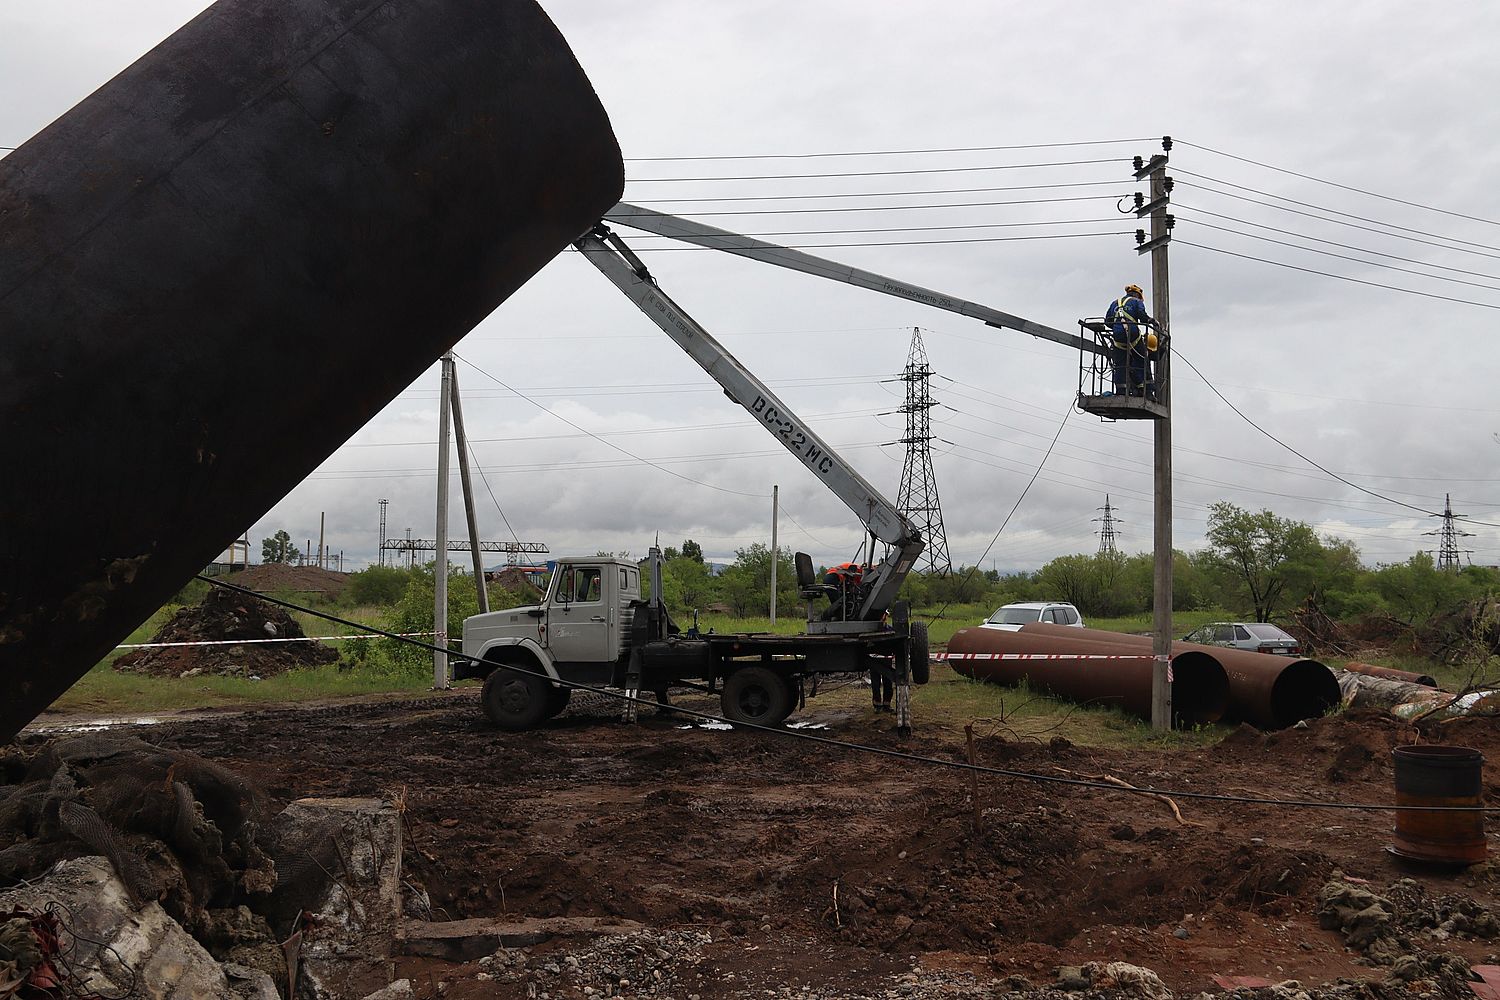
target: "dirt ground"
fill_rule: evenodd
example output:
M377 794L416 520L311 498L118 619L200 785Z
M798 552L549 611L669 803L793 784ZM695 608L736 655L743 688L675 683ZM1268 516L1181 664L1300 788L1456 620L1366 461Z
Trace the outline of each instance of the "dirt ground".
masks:
M136 730L158 746L195 752L256 779L278 803L305 796L403 796L409 821L408 878L427 888L435 918L593 916L632 919L664 933L707 932L689 970L676 972L683 996L720 997L835 989L845 996L888 990L915 972L1051 985L1059 966L1119 960L1152 968L1178 994L1215 989L1213 974L1295 979L1307 986L1383 976L1317 920L1318 892L1337 869L1378 891L1408 876L1432 897L1456 893L1500 909L1500 867L1490 864L1452 874L1413 869L1388 854L1392 813L1294 809L1181 800L1183 825L1160 799L981 776L977 820L965 772L763 734L686 727L684 719L651 713L634 728L613 721L602 707L576 706L542 731L508 735L487 724L470 693L442 699L249 712ZM1338 716L1269 736L1246 728L1202 750L1102 750L983 737L976 742L980 763L1050 775L1119 777L1132 783L1203 792L1367 802L1392 801L1391 747L1413 740L1412 730L1389 718ZM934 731L899 740L886 716L817 709L815 701L797 719L826 724L816 735L950 760L963 752L951 735ZM431 959L402 959L394 971L431 986L449 979L445 997L528 995L526 984L467 979L478 967L453 968ZM1500 755L1500 729L1493 720L1455 720L1432 738ZM1493 963L1500 942L1456 936L1420 940L1422 949ZM1489 779L1485 803L1500 806L1500 789Z

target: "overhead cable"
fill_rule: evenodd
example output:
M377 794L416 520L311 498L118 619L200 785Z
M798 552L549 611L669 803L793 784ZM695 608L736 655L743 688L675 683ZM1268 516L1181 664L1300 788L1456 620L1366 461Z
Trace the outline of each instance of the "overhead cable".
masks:
M1065 189L1086 187L1117 186L1122 182L1116 177L1111 179L1099 181L967 188L957 189L936 189L878 192L848 192L817 194L758 195L681 198L655 196L650 200L652 204L687 204L729 202L783 200L827 200L863 197L912 197L925 195L987 193L1007 191Z
M1392 230L1404 227L1390 227L1386 229L1378 229L1285 206L1258 200L1189 181L1177 181L1178 186L1190 187L1217 195L1321 221L1376 234L1391 239L1400 239L1462 253L1500 260L1500 254L1483 252L1486 249L1500 251L1500 247L1490 247L1480 244L1469 244L1484 249L1471 249L1462 245L1453 245L1464 241L1453 241L1441 243L1415 236L1409 236ZM1430 236L1417 230L1404 230ZM1450 239L1437 234L1436 239Z
M1383 252L1365 247L1329 240L1221 213L1217 213L1175 201L1173 206L1180 211L1187 211L1197 215L1204 215L1284 235L1293 236L1309 241L1356 251L1387 259L1417 264L1439 270L1500 280L1500 274L1468 270Z
M1352 488L1382 501L1426 515L1435 517L1444 515L1391 497L1360 485L1330 470L1271 433L1243 412L1218 390L1187 357L1174 350L1173 356L1183 361L1221 401L1253 428L1273 442L1334 479ZM1500 525L1464 518L1465 523L1499 528Z
M807 179L945 174L1093 165L1128 162L1120 158L1104 158L1100 159L957 167L922 168L876 171L855 171L800 174L718 176L696 177L627 178L628 184L653 183L718 182L733 181Z
M1129 195L1124 191L1111 194L964 203L950 203L923 205L881 205L850 207L828 207L777 209L718 210L692 213L694 218L710 216L784 215L871 212L997 207L1016 205L1047 204L1105 200L1115 202Z
M769 159L804 159L861 156L918 155L926 154L1010 151L1029 149L1057 148L1136 143L1150 141L1150 137L1142 138L1075 141L1050 143L1037 143L1013 145L917 149L798 153L637 157L624 157L626 162L719 161L726 160Z
M508 390L540 410L584 433L610 448L636 461L655 468L683 481L733 495L759 498L761 494L737 490L694 479L650 460L637 455L618 445L594 433L545 406L459 355L453 356L488 379Z
M1179 144L1281 173L1359 194L1440 214L1491 225L1500 225L1499 221L1444 209L1348 185L1240 156L1210 147L1178 139Z
M1297 250L1431 279L1443 281L1486 290L1500 291L1500 286L1471 281L1459 278L1433 274L1404 267L1364 259L1319 248L1302 246L1297 244L1235 229L1196 219L1194 224L1201 227Z
M1311 274L1334 278L1367 286L1381 288L1432 299L1475 306L1488 309L1500 309L1500 305L1438 294L1353 277L1296 265L1192 242L1174 237L1173 244L1186 246Z

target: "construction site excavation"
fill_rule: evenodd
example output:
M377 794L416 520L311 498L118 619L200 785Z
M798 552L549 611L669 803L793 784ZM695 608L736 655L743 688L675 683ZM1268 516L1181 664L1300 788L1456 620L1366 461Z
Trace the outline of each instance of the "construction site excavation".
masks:
M1500 1000L1500 553L1478 427L1496 413L1463 380L1496 370L1488 264L1500 209L1481 169L1445 171L1446 208L1427 203L1435 159L1484 165L1477 95L1500 20L1460 4L1408 20L1386 90L1340 90L1390 44L1391 14L1271 2L1272 10L1107 12L963 4L900 12L832 5L571 5L533 0L154 0L81 18L65 2L6 13L0 61L16 99L1 114L0 208L0 1000L1475 1000ZM1298 170L1213 136L1137 135L1154 119L1297 136ZM91 59L100 78L76 93L57 49ZM1422 173L1367 151L1419 145ZM1434 356L1465 360L1439 387L1420 374ZM1175 328L1168 263L1183 250Z

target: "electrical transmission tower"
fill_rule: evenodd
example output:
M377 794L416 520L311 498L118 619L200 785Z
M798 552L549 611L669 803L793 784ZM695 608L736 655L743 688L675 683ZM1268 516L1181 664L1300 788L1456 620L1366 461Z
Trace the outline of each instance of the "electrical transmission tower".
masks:
M905 415L905 434L899 441L906 446L906 456L898 498L898 507L922 532L926 546L919 560L931 574L946 575L953 572L931 456L930 410L936 403L930 393L931 371L920 329L914 327L908 358L901 380L906 383L905 400L899 411Z
M1460 555L1472 555L1471 550L1459 550L1458 545L1458 538L1474 537L1472 533L1459 530L1455 524L1455 520L1467 515L1455 514L1451 509L1451 494L1446 494L1444 514L1431 516L1442 518L1442 526L1439 530L1423 533L1427 535L1436 535L1440 537L1440 546L1437 563L1440 570L1457 573L1461 567Z
M378 555L379 565L384 566L385 562L385 546L387 531L387 508L389 503L389 499L379 499L378 503L380 508L379 523Z
M1100 539L1098 553L1102 555L1113 555L1117 553L1117 536L1116 527L1118 520L1114 515L1117 509L1112 507L1108 493L1105 504L1102 508L1096 508L1103 513L1102 518L1092 519L1102 526L1097 533Z

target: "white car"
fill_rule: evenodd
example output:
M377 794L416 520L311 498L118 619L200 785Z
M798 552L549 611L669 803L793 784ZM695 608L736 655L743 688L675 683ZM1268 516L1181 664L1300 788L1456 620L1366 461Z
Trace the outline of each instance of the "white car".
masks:
M1082 628L1086 627L1076 607L1068 603L1048 602L1025 602L1006 605L998 609L980 625L984 628L1011 631L1019 631L1023 625L1036 622L1042 622Z

